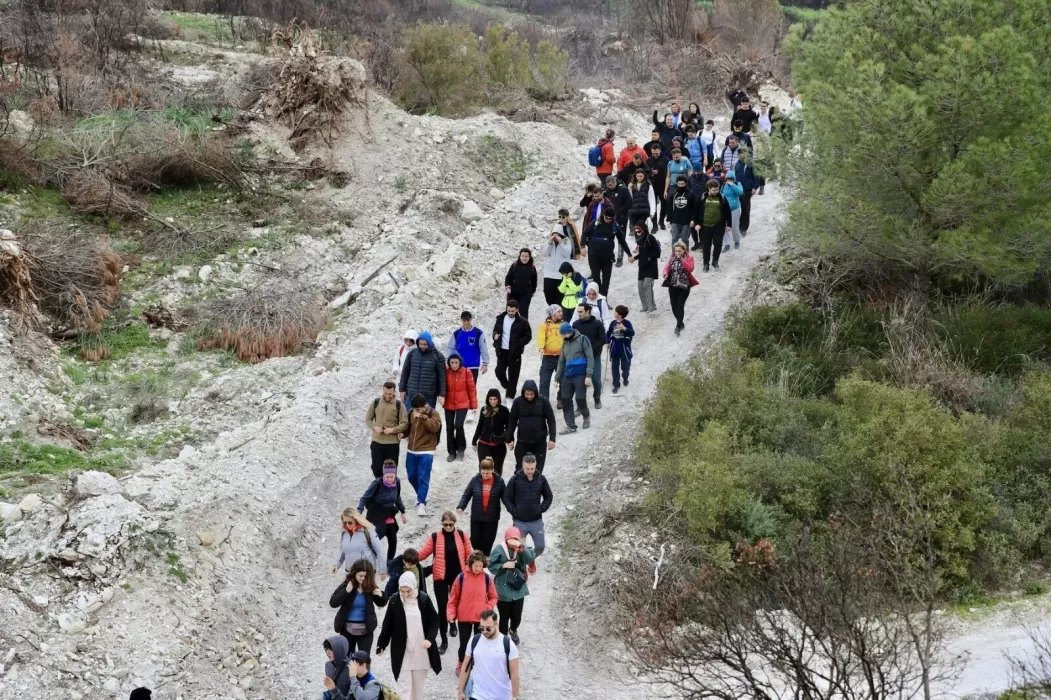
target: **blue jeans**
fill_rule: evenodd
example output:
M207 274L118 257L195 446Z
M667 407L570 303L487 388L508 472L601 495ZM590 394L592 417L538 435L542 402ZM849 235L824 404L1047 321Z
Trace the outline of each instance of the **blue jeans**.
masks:
M406 468L409 482L417 494L417 504L425 504L428 497L433 460L433 454L423 454L407 453L406 460Z
M621 382L621 372L624 380L628 380L630 371L631 362L631 358L627 356L613 355L611 360L612 366L612 382L614 390L619 390Z
M595 400L600 400L602 385L602 350L594 353L593 364L592 384L593 392L593 396Z

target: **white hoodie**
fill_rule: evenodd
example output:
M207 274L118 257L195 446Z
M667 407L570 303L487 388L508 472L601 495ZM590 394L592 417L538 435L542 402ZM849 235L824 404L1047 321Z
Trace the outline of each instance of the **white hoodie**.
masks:
M587 302L593 306L592 315L596 316L602 322L603 328L608 330L609 325L613 320L612 308L610 308L606 297L596 292L595 300L587 296Z
M399 345L395 352L392 365L392 372L394 377L399 377L401 373L404 361L412 347L405 345L404 340L409 339L416 340L417 334L415 331L407 330L403 337L403 343Z

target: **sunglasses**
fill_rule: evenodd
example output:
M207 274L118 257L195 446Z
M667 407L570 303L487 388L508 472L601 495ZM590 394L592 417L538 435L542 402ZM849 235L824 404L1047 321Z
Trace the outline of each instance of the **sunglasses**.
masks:
M480 628L483 632L489 632L491 633L496 631L498 626L494 625L491 626L487 625L481 625Z
M347 525L351 525L355 524L355 521L351 520L344 520L343 519L342 524Z
M455 523L449 522L443 522L441 527L451 529L455 527Z

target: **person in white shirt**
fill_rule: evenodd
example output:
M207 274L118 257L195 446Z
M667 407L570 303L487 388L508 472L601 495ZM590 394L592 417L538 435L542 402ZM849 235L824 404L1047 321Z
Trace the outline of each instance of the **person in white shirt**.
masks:
M392 366L392 373L394 377L399 377L402 371L403 364L410 351L415 347L417 335L416 331L410 330L406 330L403 337L403 344L396 349Z
M772 124L771 115L769 111L769 104L764 100L760 105L760 111L758 119L758 125L760 130L768 135L772 134Z
M497 613L491 609L481 612L479 625L482 633L473 637L466 650L465 667L459 678L458 700L517 700L520 689L520 674L518 649L512 640L499 632Z
M604 328L608 328L613 319L613 316L606 297L598 293L598 290L593 286L589 286L586 295L588 303L593 307L593 315L597 317L602 323Z

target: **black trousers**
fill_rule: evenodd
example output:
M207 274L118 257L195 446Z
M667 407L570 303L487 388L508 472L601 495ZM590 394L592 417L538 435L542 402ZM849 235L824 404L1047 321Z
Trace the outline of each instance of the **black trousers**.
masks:
M387 459L393 459L396 464L399 462L400 448L400 443L390 444L382 444L372 440L370 444L371 456L371 464L372 472L375 478L380 478L382 475L382 468L383 462Z
M534 442L517 441L515 445L514 451L516 462L515 472L520 471L522 467L522 460L525 455L531 453L535 456L537 464L537 473L542 474L546 460L547 444L545 440Z
M561 279L550 279L545 277L543 283L543 288L545 301L548 306L553 305L561 305L562 295L557 289L561 283Z
M348 641L349 645L348 655L354 651L359 650L372 654L372 647L374 636L374 632L359 636L352 635L344 629L340 634Z
M599 292L604 296L608 293L614 261L612 257L608 258L600 257L593 254L589 254L589 262L591 270L591 282L596 282L599 287Z
M493 446L480 442L477 444L479 462L486 457L492 457L494 464L496 473L502 476L504 463L507 453L507 446L503 443L499 443Z
M518 630L520 626L523 612L525 599L523 598L515 601L506 601L498 600L497 606L499 618L499 628L501 633L507 634L509 630Z
M726 228L721 223L711 227L702 227L700 234L700 239L702 254L703 265L708 266L710 262L714 264L718 264L721 253L723 236Z
M466 451L467 442L465 432L464 425L469 409L462 409L454 410L444 409L445 419L447 446L448 454L455 455L458 451L462 452Z
M496 375L508 398L513 398L517 395L519 375L521 371L522 357L521 353L513 355L507 350L500 349L496 350L497 358Z
M458 621L459 644L458 653L458 660L461 664L464 661L466 649L473 636L480 632L479 624L472 622L462 622Z
M690 287L680 288L672 286L668 288L671 306L673 315L679 325L683 324L685 305L690 293Z
M519 314L528 321L531 301L533 294L524 294L522 295L508 295L508 299L513 299L517 301L519 305ZM555 304L559 302L551 302Z
M447 642L448 638L448 633L447 606L451 587L451 583L435 579L432 583L435 597L435 603L438 607L439 629L440 636L443 642Z
M550 389L551 379L557 369L559 357L550 355L543 355L541 361L539 373L539 388L541 396L546 400L550 400Z
M388 567L395 557L397 550L397 534L400 528L396 520L398 513L394 512L395 523L375 523L378 538L387 540L387 565Z
M750 220L750 211L752 194L750 190L745 190L740 198L741 208L739 227L742 234L746 233L748 231Z
M481 551L487 556L491 553L496 539L499 527L499 522L487 522L471 519L471 542L475 549ZM490 501L490 507L496 507L494 503Z
M661 224L665 223L668 212L668 205L667 200L663 193L663 186L655 194L655 198L659 208L658 223Z
M626 240L630 241L631 229L629 226L629 217L625 216L624 218L617 218L617 224L620 229L625 232ZM630 254L630 250L623 247L618 240L618 248L617 259L621 261L626 254Z

